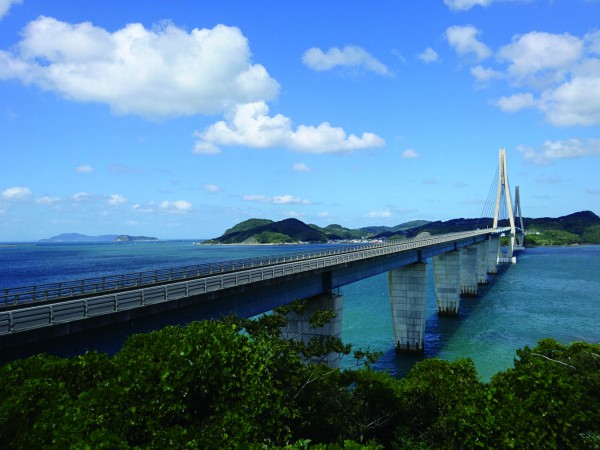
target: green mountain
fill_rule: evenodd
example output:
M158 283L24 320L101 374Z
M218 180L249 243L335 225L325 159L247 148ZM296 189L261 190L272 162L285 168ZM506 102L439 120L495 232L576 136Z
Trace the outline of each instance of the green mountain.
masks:
M313 224L307 225L296 219L288 219L277 222L265 219L250 219L240 223L229 229L220 237L203 243L249 244L309 242L325 242L335 240L374 239L400 239L413 237L423 232L429 232L431 235L488 228L492 226L492 218L459 218L446 221L429 222L422 220L408 222L391 227L376 226L352 229L336 224L320 227ZM590 211L580 212L556 218L524 218L524 225L527 232L526 245L563 245L588 243L600 244L600 217ZM499 226L509 226L508 220L501 220Z
M600 217L590 211L581 211L570 215L553 218L546 217L540 218L523 218L524 226L527 234L525 245L556 245L587 244L600 244ZM459 218L446 221L431 222L405 231L405 237L413 237L422 232L429 232L433 234L438 234L471 230L479 228L483 229L492 226L492 218L474 219ZM389 238L393 233L387 232L374 236L378 238ZM498 226L509 226L508 220L501 220Z
M277 222L261 219L252 219L241 223L226 231L221 237L203 242L209 244L219 243L226 244L255 244L278 243L313 242L327 242L328 238L326 234L296 219L287 219ZM256 226L250 226L253 222Z
M332 224L322 228L316 225L312 224L309 226L323 233L327 236L328 240L345 240L360 239L364 239L368 234L359 229L354 230L342 226L338 224Z
M568 215L556 218L550 218L524 219L527 236L525 241L525 245L562 245L585 244L600 244L600 218L594 213L590 211L583 211Z
M241 232L249 230L253 228L273 223L273 220L264 219L260 219L252 218L237 224L233 227L224 231L224 235L237 232Z

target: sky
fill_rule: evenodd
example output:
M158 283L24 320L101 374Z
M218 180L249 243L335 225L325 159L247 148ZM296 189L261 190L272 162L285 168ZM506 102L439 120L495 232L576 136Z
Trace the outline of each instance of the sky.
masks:
M220 236L228 228L251 217L278 220L292 217L321 226L335 223L351 228L378 225L392 226L415 219L434 220L481 216L497 170L499 148L506 148L510 189L519 186L524 217L555 217L585 210L600 211L600 0L390 0L186 1L0 0L0 241L33 241L63 233L144 235L167 239L199 239Z

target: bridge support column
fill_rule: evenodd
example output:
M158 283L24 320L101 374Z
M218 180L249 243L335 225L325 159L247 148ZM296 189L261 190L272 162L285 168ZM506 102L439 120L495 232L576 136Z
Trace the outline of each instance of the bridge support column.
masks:
M306 305L303 313L299 314L293 311L287 314L288 325L281 330L284 338L302 340L306 343L313 337L334 337L341 338L342 330L343 296L329 292L306 299ZM312 328L309 321L314 312L320 310L326 310L335 312L335 316L330 322L319 328ZM336 353L331 353L322 362L331 367L338 367L340 362L340 355Z
M461 248L459 252L460 266L460 291L461 295L470 296L476 296L478 288L477 276L478 274L478 245L472 245Z
M488 257L487 266L488 264L487 272L490 274L497 274L498 255L500 246L500 237L496 235L497 236L490 236L488 243Z
M480 242L478 245L477 270L477 280L478 284L484 285L488 284L488 278L487 274L488 268L488 254L489 240Z
M423 352L424 348L425 313L426 295L427 263L418 262L389 271L388 277L391 311L393 323L396 351Z
M438 310L438 314L451 316L458 315L460 299L460 251L452 251L450 252L441 254L433 257L434 280Z

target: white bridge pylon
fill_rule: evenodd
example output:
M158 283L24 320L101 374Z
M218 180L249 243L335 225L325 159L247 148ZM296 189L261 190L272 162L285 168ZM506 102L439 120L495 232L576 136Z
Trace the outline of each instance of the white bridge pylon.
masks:
M506 151L503 147L499 152L498 184L493 224L493 228L497 228L503 199L505 203L505 209L507 213L510 227L510 235L506 254L498 254L498 262L516 262L513 254L515 250L519 250L523 248L524 240L524 232L520 202L519 189L517 185L515 192L515 198L516 202L513 209L507 172L506 155ZM517 213L520 219L520 229L519 233L516 232L515 217Z

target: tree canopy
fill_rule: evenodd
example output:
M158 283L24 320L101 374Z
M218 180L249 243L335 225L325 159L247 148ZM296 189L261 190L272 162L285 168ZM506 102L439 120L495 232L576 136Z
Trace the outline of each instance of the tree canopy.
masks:
M377 355L357 350L354 355L360 368L353 370L332 369L317 362L330 351L350 356L352 348L337 339L318 339L308 343L283 340L280 330L285 323L285 309L254 321L230 317L217 321L195 322L129 338L120 352L113 357L93 352L69 359L40 355L8 363L0 368L0 444L1 448L251 448L348 448L598 448L600 444L600 345L585 343L560 344L552 339L541 340L536 347L517 350L514 367L499 373L488 383L480 382L472 361L466 358L451 362L431 358L417 364L405 378L397 379L369 368ZM328 312L315 316L314 327L332 318Z

